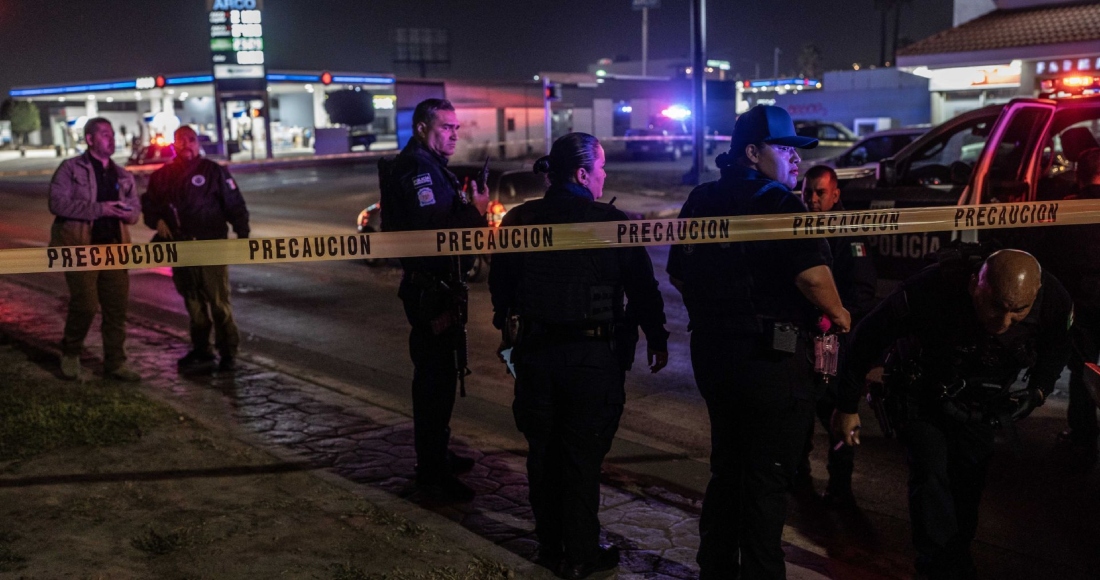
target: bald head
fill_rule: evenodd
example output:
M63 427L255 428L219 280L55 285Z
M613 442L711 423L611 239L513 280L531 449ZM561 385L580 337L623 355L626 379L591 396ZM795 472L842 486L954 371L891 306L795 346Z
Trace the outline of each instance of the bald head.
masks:
M1041 288L1041 268L1037 260L1030 254L1017 250L1002 250L992 254L986 259L981 268L971 279L970 292L977 316L984 329L991 334L1001 334L1028 316Z

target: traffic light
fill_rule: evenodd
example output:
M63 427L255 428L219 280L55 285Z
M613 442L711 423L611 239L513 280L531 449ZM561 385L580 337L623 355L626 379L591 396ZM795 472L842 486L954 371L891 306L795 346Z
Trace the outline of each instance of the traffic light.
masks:
M548 83L544 88L544 98L548 101L557 101L561 99L561 83Z

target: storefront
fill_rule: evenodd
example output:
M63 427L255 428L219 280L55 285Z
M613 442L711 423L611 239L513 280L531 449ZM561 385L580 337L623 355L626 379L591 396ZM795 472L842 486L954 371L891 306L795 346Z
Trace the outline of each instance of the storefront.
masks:
M194 126L206 142L216 142L217 113L212 74L194 73L30 87L17 87L10 92L11 97L36 102L50 123L43 125L42 143L70 149L82 141L83 124L91 117L100 116L110 119L115 126L120 149L128 147L136 136L142 144L160 138L168 138L181 123ZM273 154L308 153L313 151L319 131L333 127L324 105L327 93L342 90L365 91L371 95L376 119L368 127L373 135L373 148L395 148L397 143L397 80L390 75L366 73L283 71L273 70L266 73L268 99L223 100L220 112L224 117L223 137L234 155L266 157L266 129L270 127ZM269 115L270 124L256 122Z
M933 123L939 123L963 112L994 103L1002 103L1019 96L1067 96L1100 92L1100 2L1055 2L1045 0L957 0L956 13L961 8L975 7L976 11L967 12L968 21L900 50L896 62L900 69L929 79Z

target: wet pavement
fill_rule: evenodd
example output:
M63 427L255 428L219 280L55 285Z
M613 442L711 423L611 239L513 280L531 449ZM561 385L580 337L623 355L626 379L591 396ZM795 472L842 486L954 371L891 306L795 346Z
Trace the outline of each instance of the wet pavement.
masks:
M130 366L144 376L140 389L204 423L227 430L245 441L286 459L307 460L332 477L385 494L413 509L429 510L487 541L529 561L536 550L523 456L498 448L471 445L460 437L453 438L454 451L477 460L473 470L461 478L478 492L474 502L446 505L418 493L411 480L415 461L411 418L261 364L242 359L236 371L179 375L175 362L188 348L182 332L149 321L130 321L127 344ZM601 515L606 541L622 548L619 579L695 579L699 499L633 480L630 476L611 470L604 477ZM13 338L49 350L54 349L63 326L65 301L0 279L0 330ZM794 580L836 577L837 564L788 544L788 576ZM100 376L98 326L88 336L84 366ZM511 562L523 578L551 577L547 572L521 560ZM843 567L858 578L880 577Z

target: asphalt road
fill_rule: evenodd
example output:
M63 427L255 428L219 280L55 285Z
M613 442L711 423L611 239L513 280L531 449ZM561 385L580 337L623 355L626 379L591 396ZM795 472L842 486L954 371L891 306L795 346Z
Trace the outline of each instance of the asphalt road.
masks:
M360 390L398 410L409 412L408 392L412 371L407 352L407 324L395 293L401 272L391 267L372 268L354 261L291 265L235 266L231 270L234 307L243 335L243 354L268 360ZM1100 566L1100 477L1093 461L1052 449L1053 434L1064 426L1064 399L1055 399L1020 426L1020 442L999 445L985 500L976 551L980 569L997 578L1090 578ZM626 411L610 463L649 482L696 497L706 486L709 439L708 416L693 383L687 345L686 312L663 272L668 250L656 248L650 250L665 299L671 337L669 367L653 376L639 363L628 378ZM851 516L829 512L807 497L793 502L785 539L802 550L849 563L867 572L866 578L907 576L912 555L908 537L904 456L896 441L880 438L868 414L863 446L858 456L855 490L863 510ZM252 213L254 237L351 232L357 212L377 198L377 176L371 165L245 173L236 176ZM472 375L468 381L469 396L456 406L455 433L519 450L525 447L511 420L512 384L494 354L500 335L491 328L488 290L483 283L472 285L469 331ZM609 194L621 208L651 214L677 208L689 188L673 185L688 161L646 164L610 163ZM46 203L46 176L0 179L0 248L45 245L51 220ZM131 297L133 313L185 330L187 319L166 269L133 272ZM66 294L61 274L15 276L17 282L59 295ZM819 488L824 487L824 440L819 429L812 463ZM152 232L141 226L134 228L135 239L151 238Z

